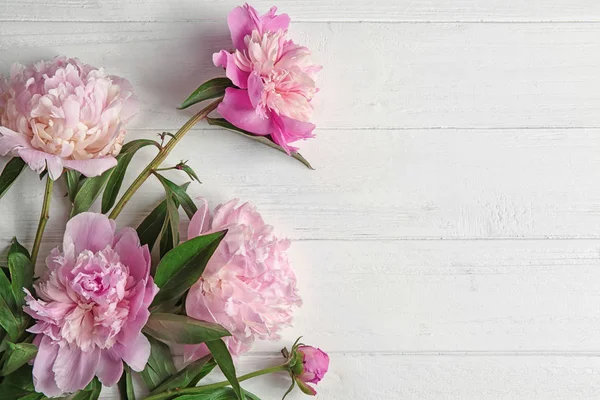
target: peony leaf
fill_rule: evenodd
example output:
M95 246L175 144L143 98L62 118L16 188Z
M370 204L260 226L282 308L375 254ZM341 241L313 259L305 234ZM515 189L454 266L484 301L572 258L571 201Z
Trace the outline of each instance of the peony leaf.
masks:
M179 400L233 400L238 399L238 395L236 393L233 389L228 387L223 387L225 388L214 389L210 391L180 396L175 399ZM253 400L260 400L257 396L247 391L242 390L246 397L247 398Z
M157 173L156 172L156 176L162 184L165 189L166 193L172 193L180 204L190 219L193 217L197 210L197 208L193 201L185 191L174 183L163 176Z
M157 340L150 336L147 336L151 346L151 352L147 365L141 373L142 379L150 391L154 390L159 385L164 381L176 373L176 368L175 368L169 346Z
M201 276L208 262L221 241L227 233L226 229L225 231L218 232L196 237L182 243L170 251L160 260L155 273L154 280L157 285L161 289L155 298L153 304L155 306L170 300L176 299L185 293Z
M225 89L234 86L232 82L227 78L220 77L212 79L204 83L187 98L178 109L182 110L200 102L210 99L221 97L225 95Z
M167 213L167 201L163 200L142 222L136 229L142 245L147 244L151 251L157 239L160 235ZM185 191L190 183L187 183L181 186Z
M212 372L212 371L216 366L217 365L215 360L211 357L209 361L205 364L198 374L188 383L187 387L194 387L205 377Z
M188 365L176 374L162 383L151 392L150 395L158 394L170 389L179 388L184 388L190 386L190 383L200 374L201 374L208 362L213 360L211 356L205 356L195 361ZM213 361L213 366L216 365Z
M86 387L86 388L78 392L75 396L70 399L72 400L96 400L99 398L102 388L103 387L96 376Z
M229 382L238 399L243 400L245 399L244 391L241 388L237 378L234 364L230 353L226 344L220 339L205 343L222 372Z
M111 168L99 176L85 179L75 197L73 204L73 208L71 213L71 217L83 212L88 211L91 206L99 195L113 172L114 168Z
M179 220L180 222L178 207L179 209L179 203L173 198L174 196L167 190L166 205L167 205L166 216L161 232L160 249L160 257L162 258L179 243Z
M2 368L0 371L0 376L6 376L10 374L18 369L24 365L34 357L37 353L37 346L29 343L21 343L15 344L8 342L8 346L7 357Z
M118 383L120 393L122 399L129 400L136 400L133 384L132 377L131 369L128 365L124 365L124 372L121 378Z
M81 179L81 173L75 170L66 170L64 174L69 198L72 204L74 200L76 195L79 188L79 184Z
M11 277L11 284L15 299L19 308L23 306L25 294L23 288L31 289L33 279L34 269L33 265L29 257L29 252L18 242L16 238L13 238L13 241L9 249L8 256L8 265Z
M261 143L287 154L285 150L282 147L271 140L266 136L262 136L256 135L235 126L226 120L222 118L206 118L206 119L210 126L211 125L219 126ZM293 158L299 161L303 164L309 169L314 170L310 163L298 152L291 152L290 155Z
M197 344L215 340L225 336L230 336L231 334L219 324L196 320L192 318L182 315L163 313L152 313L149 318L144 328L144 332L159 340L169 343L186 344Z
M7 333L11 341L16 341L20 335L21 329L20 330L21 324L19 320L18 320L10 309L10 307L5 298L0 297L0 325Z
M186 164L184 164L177 168L185 172L190 178L190 179L195 180L200 183L202 183L199 179L197 175L193 169L188 165Z
M8 161L0 176L0 198L2 198L15 181L25 168L25 163L21 158L15 157Z
M142 148L151 145L157 146L159 148L161 147L156 141L147 139L139 139L128 143L123 146L121 153L117 158L118 162L106 185L102 199L101 212L107 214L114 205L117 199L127 169L136 152Z

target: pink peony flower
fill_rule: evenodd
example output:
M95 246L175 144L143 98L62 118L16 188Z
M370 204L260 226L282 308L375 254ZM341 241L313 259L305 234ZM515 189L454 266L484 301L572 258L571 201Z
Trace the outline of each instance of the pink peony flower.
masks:
M83 64L79 60L59 57L51 61L42 61L30 66L14 64L8 79L0 75L0 155L20 156L38 174L47 168L51 178L56 180L63 171L63 167L79 171L87 176L96 176L116 165L115 157L120 152L126 132L124 126L138 111L139 106L131 85L127 80L106 74L104 70Z
M316 395L316 390L307 384L309 383L318 384L323 378L327 372L329 367L329 356L320 349L309 346L302 345L297 347L296 351L302 361L302 372L298 375L296 375L296 382L300 381L299 386L306 393L312 395Z
M33 365L33 374L35 390L51 397L83 389L96 375L106 387L117 383L123 371L123 360L136 372L143 369L150 355L150 344L141 331L150 314L148 308L158 290L150 274L150 254L147 246L141 246L136 231L131 228L125 228L115 234L115 223L102 214L82 213L71 219L67 224L63 242L63 252L55 248L47 258L48 273L34 285L38 300L27 291L25 311L37 322L28 331L36 335L34 342L39 349Z
M258 135L271 135L272 140L281 146L288 152L298 150L288 144L298 140L313 137L314 125L309 122L313 110L311 100L316 92L315 75L321 68L313 64L310 58L311 54L307 47L298 46L286 37L290 19L286 14L276 15L276 7L272 7L267 14L260 16L254 8L247 4L232 10L228 17L228 22L235 50L232 54L223 50L213 56L214 65L226 68L226 76L239 88L227 88L223 102L219 105L218 110L224 118L236 126Z
M213 214L212 221L205 201L191 220L188 231L188 237L192 238L210 232L228 229L227 234L210 260L201 278L190 290L186 299L186 314L195 319L219 323L231 332L232 336L225 339L231 352L238 355L250 349L255 339L279 339L278 332L283 328L291 324L294 306L301 306L301 301L296 288L296 278L287 258L286 251L289 246L289 241L279 239L273 235L273 227L265 224L261 216L249 202L238 206L237 198L217 207ZM187 360L199 358L207 353L205 346L185 346L185 356Z

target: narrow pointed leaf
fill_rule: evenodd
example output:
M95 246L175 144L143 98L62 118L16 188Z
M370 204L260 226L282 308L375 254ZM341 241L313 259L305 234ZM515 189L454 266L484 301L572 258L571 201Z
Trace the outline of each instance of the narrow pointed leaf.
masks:
M187 366L157 387L150 393L152 395L164 392L170 389L188 387L193 379L200 374L208 362L212 360L211 356L205 356L193 362Z
M122 399L129 400L136 400L133 384L131 368L127 365L124 365L124 372L118 384L120 393Z
M202 183L201 182L198 177L194 170L188 165L185 164L180 166L180 169L186 173L190 178L190 179L195 180L200 183Z
M204 83L187 98L178 109L182 110L203 101L224 96L226 88L235 86L228 78L214 78Z
M23 288L31 289L33 279L34 269L33 265L29 257L28 251L18 242L16 238L13 238L13 243L9 249L8 258L8 265L11 277L11 285L18 308L24 306L24 299L25 295Z
M255 135L250 132L246 131L235 126L226 120L221 118L206 118L207 122L211 125L219 126L229 130L237 133L248 138L259 142L286 154L287 154L285 150L279 145L275 143L266 136L261 136ZM314 170L310 163L298 152L291 152L290 155L293 158L299 161L303 164L309 169Z
M0 176L0 198L2 198L18 177L24 169L26 164L22 159L18 157L14 157L7 163L2 172Z
M229 332L219 324L196 320L192 318L182 315L162 313L152 313L149 318L147 323L144 328L144 332L157 339L167 342L181 344L197 344L218 339L225 336L230 336Z
M9 342L8 344L9 348L7 353L8 355L0 373L1 376L6 376L10 374L18 369L32 359L37 353L37 346L29 343L22 343L14 344Z
M21 324L12 313L8 304L4 298L0 297L0 325L8 334L11 341L16 341L20 334L20 328Z
M64 175L65 177L68 194L70 201L73 202L78 190L81 177L81 173L75 170L66 170Z
M140 237L140 241L142 245L147 244L151 251L157 239L160 235L167 213L167 201L163 200L142 222L137 229L138 236ZM184 190L186 190L190 183L186 183L180 187Z
M21 312L18 306L17 308L17 303L15 295L10 281L6 275L4 269L0 269L0 298L4 299L5 302L13 314Z
M201 276L210 258L227 232L227 230L206 235L196 237L182 243L167 253L161 260L158 265L154 278L155 282L161 289L155 298L153 304L155 306L169 300L177 298L187 291Z
M204 366L200 371L189 383L187 387L194 387L205 377L212 372L212 371L216 366L217 365L215 360L211 357L210 359Z
M180 204L190 219L193 217L197 210L197 208L193 201L185 191L177 185L160 174L155 174L164 187L166 191L172 193Z
M245 396L238 381L234 364L230 353L226 345L222 339L211 341L206 343L212 355L222 372L229 382L238 399L240 400L244 400Z
M176 400L233 400L238 399L238 396L233 388L225 387L223 388L215 389L204 392L194 393L196 394L188 394L177 397ZM247 399L254 400L260 400L257 396L247 391L243 390L243 392Z
M122 147L121 153L117 158L118 162L106 185L106 187L103 193L101 209L101 213L108 213L114 205L116 201L126 173L126 171L131 161L138 150L149 145L160 146L156 141L147 139L139 139L128 143Z
M105 186L112 173L114 168L112 168L99 176L85 179L75 197L72 210L71 217L83 212L88 211Z
M161 232L160 251L161 259L179 243L179 213L178 209L179 205L177 201L173 198L174 196L171 192L167 191L166 204L167 205L166 216Z

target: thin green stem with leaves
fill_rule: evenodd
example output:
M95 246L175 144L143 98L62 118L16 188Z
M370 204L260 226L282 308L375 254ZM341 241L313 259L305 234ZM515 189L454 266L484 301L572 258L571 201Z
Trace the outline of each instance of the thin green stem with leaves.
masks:
M47 222L49 218L49 211L54 181L50 177L48 173L45 187L44 198L37 231L32 249L31 256L31 260L33 265L35 266L44 232Z
M209 115L209 113L216 109L222 99L221 97L200 111L187 121L169 141L156 156L133 182L115 206L109 216L110 219L116 219L133 195L149 177L155 169L159 167L176 145L183 137L195 124Z
M208 391L225 387L231 385L227 380L222 382L189 388L175 389L168 390L162 393L147 397L145 400L163 400L178 395L202 393ZM284 371L288 371L288 365L286 364L276 366L263 369L238 377L238 381L241 382L256 377L272 373Z

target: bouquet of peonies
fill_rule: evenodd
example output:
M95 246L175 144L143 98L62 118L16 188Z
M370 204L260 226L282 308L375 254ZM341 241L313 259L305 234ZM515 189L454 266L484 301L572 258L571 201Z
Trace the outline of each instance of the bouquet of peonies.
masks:
M252 204L232 200L211 210L204 199L192 200L186 191L188 184L178 185L165 177L162 171L181 170L193 181L199 180L192 168L183 162L173 166L160 165L189 130L202 119L276 148L311 167L291 143L313 136L311 101L316 92L315 75L321 69L311 62L310 51L287 38L288 15L277 15L275 6L261 17L249 4L233 9L228 18L234 50L214 54L214 66L224 67L226 77L213 79L201 85L181 104L181 109L212 99L211 103L195 115L174 134L162 133L159 141L143 139L126 142L126 124L138 113L138 102L130 82L72 58L61 57L27 66L14 64L8 77L0 77L0 155L12 155L0 177L0 198L28 166L47 182L39 224L31 252L14 239L8 253L8 268L0 270L0 389L3 399L35 400L68 395L75 399L98 399L101 387L119 384L123 398L135 399L131 371L139 372L149 394L147 399L258 399L240 387L240 382L266 373L285 372L292 377L291 391L296 384L306 394L317 394L308 383L318 383L327 371L330 358L321 350L298 343L283 351L283 364L237 377L233 358L249 350L256 339L278 339L279 330L291 324L294 308L301 305L295 274L286 257L289 241L277 237ZM54 181L64 179L73 211L64 231L63 245L46 256L44 273L35 281L33 275L49 212ZM117 229L115 220L142 184L152 176L165 188L165 198L137 227ZM119 198L125 172L138 149L153 145L158 153ZM217 365L227 381L197 386ZM180 206L190 220L186 241L179 241ZM177 372L171 352L183 353L184 367ZM100 195L102 214L87 211ZM156 244L158 257L153 260L150 253ZM222 118L208 117L215 110Z

